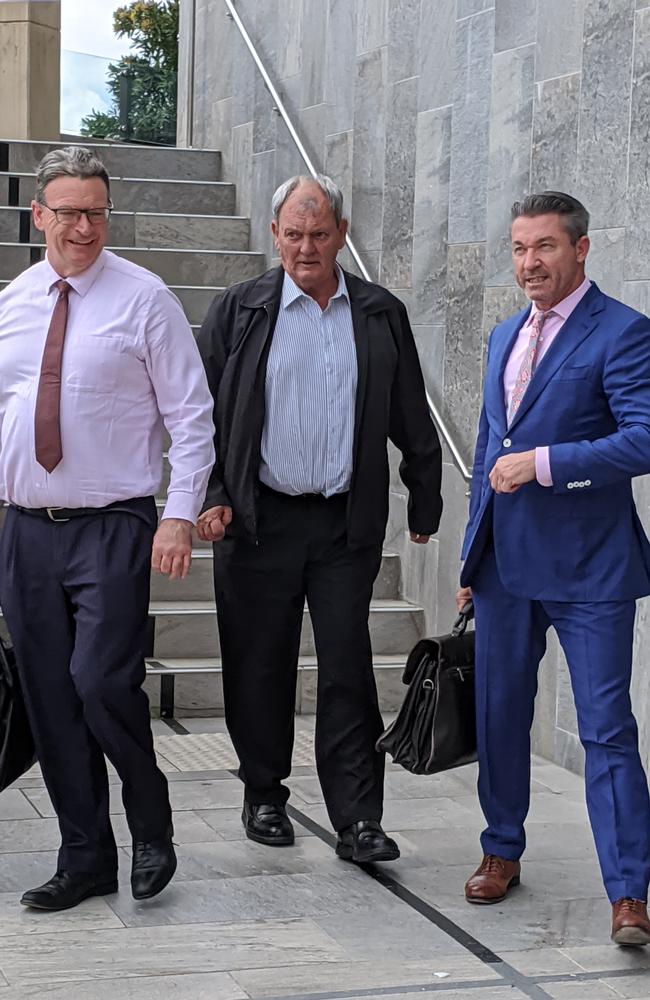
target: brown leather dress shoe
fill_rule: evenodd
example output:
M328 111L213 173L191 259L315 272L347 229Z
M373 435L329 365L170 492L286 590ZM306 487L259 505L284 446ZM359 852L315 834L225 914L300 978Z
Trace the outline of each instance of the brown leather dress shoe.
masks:
M494 855L486 855L477 869L466 883L465 888L465 897L468 902L479 904L494 904L503 900L510 888L520 884L520 861L510 861Z
M612 931L611 938L617 945L626 946L642 946L650 944L650 924L646 904L642 901L630 898L622 898L614 903L612 909Z

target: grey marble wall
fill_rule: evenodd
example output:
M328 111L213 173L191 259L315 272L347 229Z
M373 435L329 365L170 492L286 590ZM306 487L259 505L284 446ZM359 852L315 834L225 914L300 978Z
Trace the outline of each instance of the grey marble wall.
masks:
M469 464L478 414L485 344L493 324L516 309L522 301L511 275L507 230L509 204L528 190L549 187L569 190L585 201L593 221L590 273L605 290L648 312L650 305L650 2L645 0L238 0L237 7L316 165L336 178L344 190L353 238L371 274L403 298L410 312L428 387L444 413ZM222 0L180 0L194 11L182 18L181 99L193 94L191 109L184 112L182 142L223 150L224 177L237 183L238 211L252 217L252 248L272 255L268 207L275 185L301 168L301 161ZM451 622L466 501L465 485L449 460L445 465L445 511L439 539L424 550L407 542L403 488L394 475L388 546L402 554L405 592L425 607L428 629L446 629ZM538 750L575 770L583 766L565 665L553 639L541 670L535 741ZM645 761L650 754L650 605L639 608L634 694ZM650 483L637 484L641 514L649 521Z

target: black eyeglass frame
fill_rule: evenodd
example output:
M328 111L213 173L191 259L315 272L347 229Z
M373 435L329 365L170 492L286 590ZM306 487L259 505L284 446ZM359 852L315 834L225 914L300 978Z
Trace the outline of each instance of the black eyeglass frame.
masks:
M44 202L39 202L42 207L46 208L54 214L58 224L68 226L78 224L82 215L85 215L91 225L98 226L108 222L112 211L114 207L110 198L107 207L99 208L82 209L65 206L57 208L53 208ZM62 220L59 216L60 213L74 213L75 217L67 220ZM101 217L91 217L91 213L102 213Z

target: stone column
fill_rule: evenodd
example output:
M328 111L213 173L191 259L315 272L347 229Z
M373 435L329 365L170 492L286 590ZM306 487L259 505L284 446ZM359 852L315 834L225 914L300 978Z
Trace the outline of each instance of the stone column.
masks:
M177 146L182 147L192 147L193 143L194 70L195 50L196 14L196 0L181 0L180 5L179 32L179 49L177 91Z
M30 0L26 2L11 2L0 2L0 138L8 139L60 140L60 31L61 5L59 0Z

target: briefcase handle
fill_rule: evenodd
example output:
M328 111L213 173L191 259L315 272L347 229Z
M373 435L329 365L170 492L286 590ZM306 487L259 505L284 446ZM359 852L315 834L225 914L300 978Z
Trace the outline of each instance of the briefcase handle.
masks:
M452 628L451 633L454 636L462 636L465 632L468 624L474 617L474 605L472 600L469 600L462 608Z

